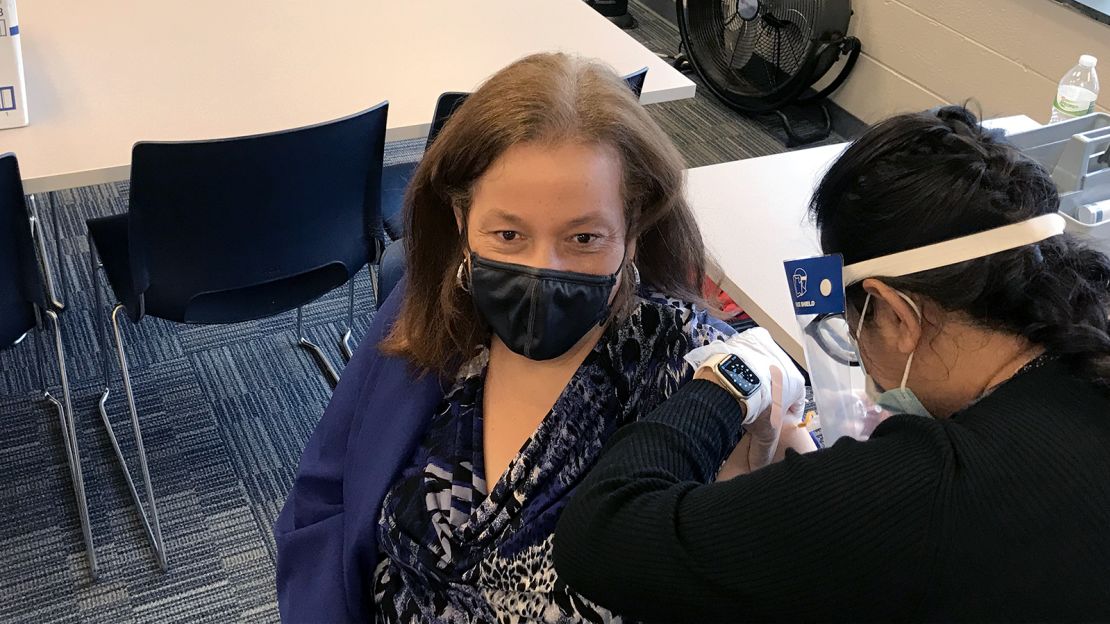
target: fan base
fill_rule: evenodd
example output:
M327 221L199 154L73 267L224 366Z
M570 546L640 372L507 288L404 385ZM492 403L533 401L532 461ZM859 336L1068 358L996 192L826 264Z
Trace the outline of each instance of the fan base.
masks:
M630 12L627 12L622 15L616 16L607 16L607 19L620 28L627 30L634 29L639 25Z
M821 99L803 104L795 103L787 104L780 108L773 111L779 118L787 137L785 143L786 147L791 148L822 141L828 138L832 131L832 121L826 100ZM810 125L816 125L816 130L806 133L798 132L798 121L808 121ZM815 107L819 113L816 120L814 112Z

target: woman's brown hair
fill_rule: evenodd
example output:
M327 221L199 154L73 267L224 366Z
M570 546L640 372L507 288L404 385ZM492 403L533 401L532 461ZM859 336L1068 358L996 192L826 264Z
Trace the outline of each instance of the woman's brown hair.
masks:
M700 233L683 194L683 159L663 131L646 112L621 77L600 63L558 53L541 53L520 59L492 76L458 108L424 156L409 185L404 204L407 254L407 284L399 316L380 348L387 354L403 356L421 370L449 376L490 337L468 294L457 285L456 274L466 251L453 210L458 209L466 223L473 185L511 145L528 142L559 143L567 140L611 146L619 155L623 172L622 191L630 240L637 240L635 262L644 283L669 296L699 302L704 269L704 249ZM625 271L612 308L626 311L634 296L633 271Z

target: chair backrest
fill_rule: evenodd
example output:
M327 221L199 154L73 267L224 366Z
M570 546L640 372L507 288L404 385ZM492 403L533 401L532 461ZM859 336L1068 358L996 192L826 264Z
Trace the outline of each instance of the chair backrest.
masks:
M229 139L170 143L140 142L133 147L128 228L129 252L134 292L144 295L147 313L188 322L219 323L266 317L305 304L348 280L369 261L376 261L383 244L380 204L380 185L388 102L339 120L286 131Z
M648 69L646 66L623 77L624 79L637 98L641 96Z
M45 295L36 257L17 159L13 153L0 154L0 348L9 347L36 324L34 305L45 307Z
M434 140L455 111L458 108L463 104L470 94L465 92L445 92L438 98L427 140L425 149L431 146Z

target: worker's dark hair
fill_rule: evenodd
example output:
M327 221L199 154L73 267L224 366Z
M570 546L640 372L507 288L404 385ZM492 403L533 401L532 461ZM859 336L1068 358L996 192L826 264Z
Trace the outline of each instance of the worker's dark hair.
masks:
M851 145L826 174L814 193L810 209L819 229L824 252L843 254L845 265L970 234L1056 212L1060 204L1055 184L1046 170L1010 144L998 133L982 128L974 114L961 106L948 106L933 111L896 116L875 125ZM893 288L927 298L946 310L962 312L984 327L1020 335L1067 362L1078 374L1110 389L1110 259L1066 233L1035 244L959 264L897 278L879 278ZM849 303L858 311L866 294L858 283L848 288Z

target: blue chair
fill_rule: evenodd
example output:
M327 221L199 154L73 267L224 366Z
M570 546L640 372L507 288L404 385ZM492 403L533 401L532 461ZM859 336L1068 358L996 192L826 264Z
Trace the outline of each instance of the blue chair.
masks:
M406 251L404 240L398 240L387 246L382 258L380 270L380 300L375 303L379 309L399 281L404 277L406 270Z
M625 76L624 79L637 98L638 100L641 95L648 70L647 66L640 69Z
M384 247L380 210L380 184L388 104L383 104L343 119L292 130L231 139L167 143L139 142L133 149L128 213L87 221L105 388L99 402L101 417L162 570L168 567L119 324L121 312L137 324L146 315L181 323L222 324L258 319L297 309L297 344L312 353L334 387L339 378L321 350L303 337L301 307L345 283L349 286L347 328L339 347L349 357L354 298L354 277L366 264L377 265ZM110 315L150 516L145 512L104 408L110 386L98 269L101 265L117 301Z
M379 292L379 298L376 302L379 308L394 286L404 274L406 265L403 237L403 203L406 187L414 172L418 162L395 164L383 170L383 193L382 204L386 230L391 239L396 242L385 250L381 265ZM468 94L462 93L444 93L438 101L426 148L431 145L432 141L446 123L450 116L465 100ZM624 79L638 99L641 95L648 68L644 67L625 76Z
M43 276L43 265L46 257L39 220L31 218L26 204L17 159L13 153L0 155L0 349L10 348L22 342L33 330L37 330L33 339L37 373L44 397L57 411L71 480L74 491L91 574L95 580L98 573L73 414L61 327L56 312L48 307ZM40 337L44 317L49 319L53 332L54 346L61 386L61 401L47 390Z
M382 212L385 230L392 240L398 240L403 234L404 229L402 208L405 191L418 162L405 162L384 166L382 174ZM425 150L429 147L455 110L465 101L470 93L454 92L446 92L438 98L426 143Z

